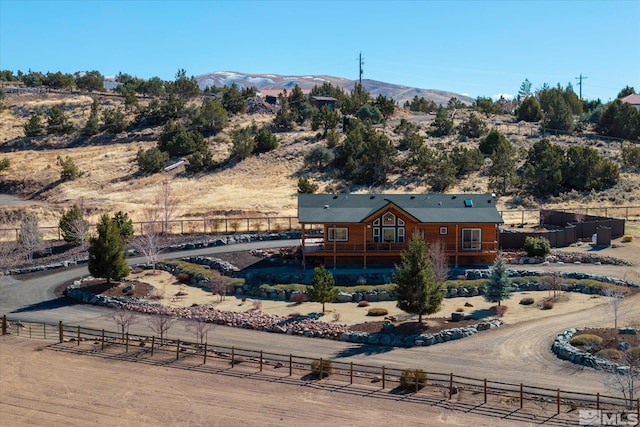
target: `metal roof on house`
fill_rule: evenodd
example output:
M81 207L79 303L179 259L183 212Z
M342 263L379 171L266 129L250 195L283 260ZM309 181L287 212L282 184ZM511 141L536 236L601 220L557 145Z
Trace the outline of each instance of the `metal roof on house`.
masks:
M631 94L620 99L623 103L624 102L634 105L640 105L640 94Z
M298 219L300 223L360 223L387 206L393 204L414 218L419 223L494 223L503 223L503 220L495 205L496 199L492 194L298 194Z

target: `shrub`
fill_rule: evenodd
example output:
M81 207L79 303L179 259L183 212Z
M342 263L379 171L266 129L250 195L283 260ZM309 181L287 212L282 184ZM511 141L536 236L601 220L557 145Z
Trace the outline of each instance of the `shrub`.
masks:
M533 256L544 257L550 253L551 247L549 240L543 237L538 238L529 236L525 238L524 249L529 257Z
M177 281L181 282L182 283L189 283L190 279L190 275L188 273L180 272L176 277Z
M140 171L144 173L154 173L162 171L167 166L169 158L169 155L160 151L157 147L152 147L146 150L140 148L137 153L136 160Z
M635 365L640 364L640 347L632 347L627 351L625 355L626 359L631 363L629 364Z
M596 335L590 334L581 334L575 336L570 340L570 344L575 346L596 345L601 344L602 338Z
M624 235L621 241L624 243L628 243L633 242L633 236L631 235Z
M407 389L413 389L417 387L419 389L425 386L427 382L427 373L420 369L407 369L402 371L400 378L400 387Z
M542 305L542 309L545 310L549 310L553 308L554 307L554 303L551 301L544 301Z
M306 294L301 292L293 295L293 300L297 305L304 303L306 298Z
M362 300L358 303L358 307L367 307L371 304L366 300Z
M456 312L464 312L464 308L460 307L458 307L457 309L456 307Z
M520 300L519 304L524 305L531 305L535 302L533 297L525 297Z
M332 362L329 360L317 359L312 361L311 366L311 374L318 378L324 378L329 376L333 371Z
M621 351L616 349L608 348L607 349L603 349L595 353L595 356L612 360L617 360L621 359L624 353Z
M56 161L56 165L60 166L62 169L60 176L60 180L64 182L72 181L80 177L82 174L73 160L70 156L63 158L58 154Z
M384 308L383 308L373 307L375 308L371 308L367 311L367 315L370 316L384 316L388 314L388 310Z

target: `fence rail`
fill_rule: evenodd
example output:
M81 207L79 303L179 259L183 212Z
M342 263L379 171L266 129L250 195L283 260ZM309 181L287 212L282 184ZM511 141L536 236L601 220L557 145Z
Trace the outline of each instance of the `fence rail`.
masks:
M146 357L172 361L190 363L203 368L207 364L230 364L231 368L241 365L243 369L258 369L262 374L268 366L271 375L301 375L322 379L330 376L341 383L368 385L377 382L382 390L390 390L400 387L404 369L320 359L219 345L210 345L205 341L198 343L178 339L162 338L89 328L75 325L22 322L4 315L2 319L2 334L13 334L34 339L44 339L56 341L70 351L74 348L93 354L104 352L111 354L124 349L125 355L131 353L132 360L141 360ZM444 394L450 397L465 390L470 392L464 395L486 404L490 398L509 399L521 409L529 402L544 402L555 406L555 414L560 414L562 407L573 409L577 407L608 410L635 410L640 415L640 399L630 401L622 397L525 385L521 383L510 383L437 372L424 372L424 377L403 384L411 392Z
M277 232L300 231L301 227L297 217L288 216L278 217L266 217L231 218L233 217L213 218L182 219L168 221L157 226L170 234L219 234L261 232ZM606 217L623 218L628 221L640 221L640 206L606 206L602 207L590 207L566 209L556 209L557 211L588 215L597 215ZM505 225L538 224L540 220L540 209L515 209L513 210L499 210ZM39 227L44 240L62 240L62 232L58 226ZM20 228L0 228L0 241L17 241L20 233ZM134 222L134 233L143 234L145 229L151 224L147 222ZM88 232L95 231L95 224L91 224L88 228Z

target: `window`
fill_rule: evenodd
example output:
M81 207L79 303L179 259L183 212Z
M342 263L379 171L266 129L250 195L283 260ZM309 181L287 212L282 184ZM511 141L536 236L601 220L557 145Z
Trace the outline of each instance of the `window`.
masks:
M400 243L404 243L405 239L405 228L400 227L400 228L397 229L397 242Z
M382 216L383 225L395 225L395 215L389 212L388 212Z
M387 243L391 243L395 242L395 228L384 228L382 229L383 235L383 242Z
M328 228L328 241L348 241L348 228L335 228L332 227Z
M462 250L481 250L481 229L462 229Z
M373 231L373 242L376 243L380 243L380 228L374 228Z
M439 230L440 235L447 235L448 233L448 228L445 226L441 227L440 228L440 232Z

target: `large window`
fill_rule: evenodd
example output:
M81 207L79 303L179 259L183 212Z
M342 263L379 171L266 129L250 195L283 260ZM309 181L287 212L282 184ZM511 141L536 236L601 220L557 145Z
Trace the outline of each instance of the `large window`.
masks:
M328 230L328 241L348 241L348 228L338 228L330 227Z
M382 216L375 219L372 224L372 238L374 243L405 243L405 221L391 212L385 212Z
M462 229L462 250L481 250L481 229Z

